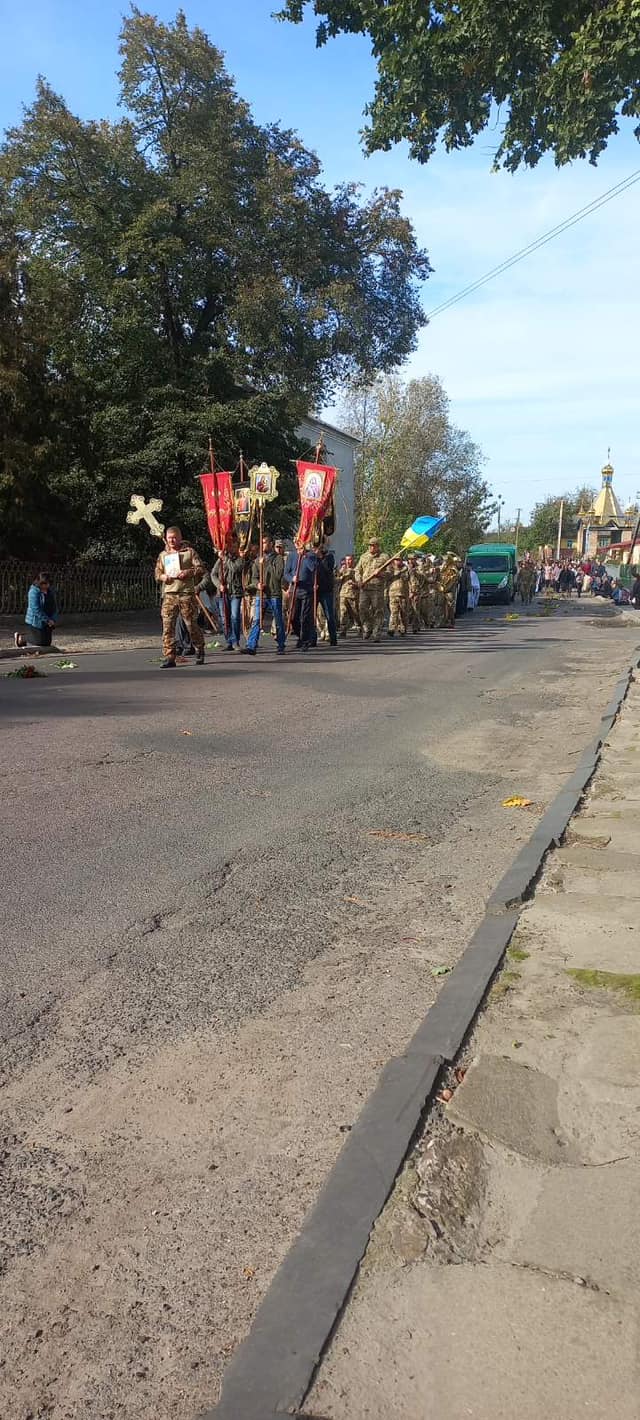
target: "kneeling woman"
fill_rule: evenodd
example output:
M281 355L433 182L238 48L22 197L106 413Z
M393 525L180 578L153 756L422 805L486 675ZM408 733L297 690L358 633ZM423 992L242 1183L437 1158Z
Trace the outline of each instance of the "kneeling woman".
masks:
M58 617L58 610L56 598L48 573L40 572L29 589L27 609L25 617L26 633L15 633L15 645L22 648L29 644L41 647L50 647L52 642L52 633Z

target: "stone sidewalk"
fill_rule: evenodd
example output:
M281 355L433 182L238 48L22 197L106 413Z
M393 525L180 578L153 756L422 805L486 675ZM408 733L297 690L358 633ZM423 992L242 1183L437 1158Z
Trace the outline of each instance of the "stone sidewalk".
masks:
M640 1418L638 1339L640 1312L640 880L638 876L640 793L640 683L636 677L605 749L597 775L559 850L550 855L534 898L522 914L507 957L472 1037L429 1115L426 1128L372 1234L354 1291L303 1409L306 1415L334 1420L564 1420Z
M101 616L80 616L64 618L55 633L56 652L42 651L40 655L57 654L76 654L82 652L108 652L120 650L134 650L161 646L160 609L115 615L105 613ZM12 634L16 630L24 631L24 623L18 618L4 618L0 619L0 659L19 658L36 654L36 647L30 647L25 650L16 650Z

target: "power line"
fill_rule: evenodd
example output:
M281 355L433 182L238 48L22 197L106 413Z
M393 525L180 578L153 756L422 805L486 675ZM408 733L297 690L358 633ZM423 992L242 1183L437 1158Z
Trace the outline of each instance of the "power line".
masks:
M542 247L555 238L624 192L640 180L640 169L639 169L551 229L517 252L426 314L429 320L442 313Z

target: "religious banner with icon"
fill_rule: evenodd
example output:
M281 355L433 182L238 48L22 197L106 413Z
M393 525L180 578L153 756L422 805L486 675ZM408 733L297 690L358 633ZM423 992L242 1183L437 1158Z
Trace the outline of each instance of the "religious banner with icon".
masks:
M249 471L250 489L251 500L256 502L260 505L275 500L277 496L277 485L279 474L277 469L263 462L262 464L253 466Z
M298 477L301 512L300 522L295 538L296 545L300 547L317 538L323 530L325 521L332 513L337 471L335 467L302 461L298 461L296 465Z
M201 483L207 520L212 543L218 551L226 548L234 527L234 503L232 483L232 473L228 471L216 471L199 475Z

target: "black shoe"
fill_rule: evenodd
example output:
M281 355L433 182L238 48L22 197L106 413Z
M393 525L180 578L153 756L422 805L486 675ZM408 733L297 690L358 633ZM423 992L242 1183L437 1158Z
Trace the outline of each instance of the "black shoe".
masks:
M256 650L248 647L243 647L245 648L240 648L240 654L243 654L252 656L256 656Z
M394 631L388 631L388 636L391 638L393 638L395 634Z
M175 659L171 657L168 657L163 660L161 664L161 668L176 668L176 663Z
M299 637L296 641L296 649L302 649L303 647L303 643L302 641Z
M233 644L232 643L228 643L225 649L229 652L233 652L235 648Z
M336 647L338 643L336 639L332 639L331 641L330 639L330 644L332 647Z
M196 659L196 665L203 665L205 660L204 648L197 650Z
M281 656L285 656L285 649L284 647L282 648L278 648L277 650L277 654Z
M310 643L305 642L301 642L303 643L300 643L300 650L307 653L310 648Z

